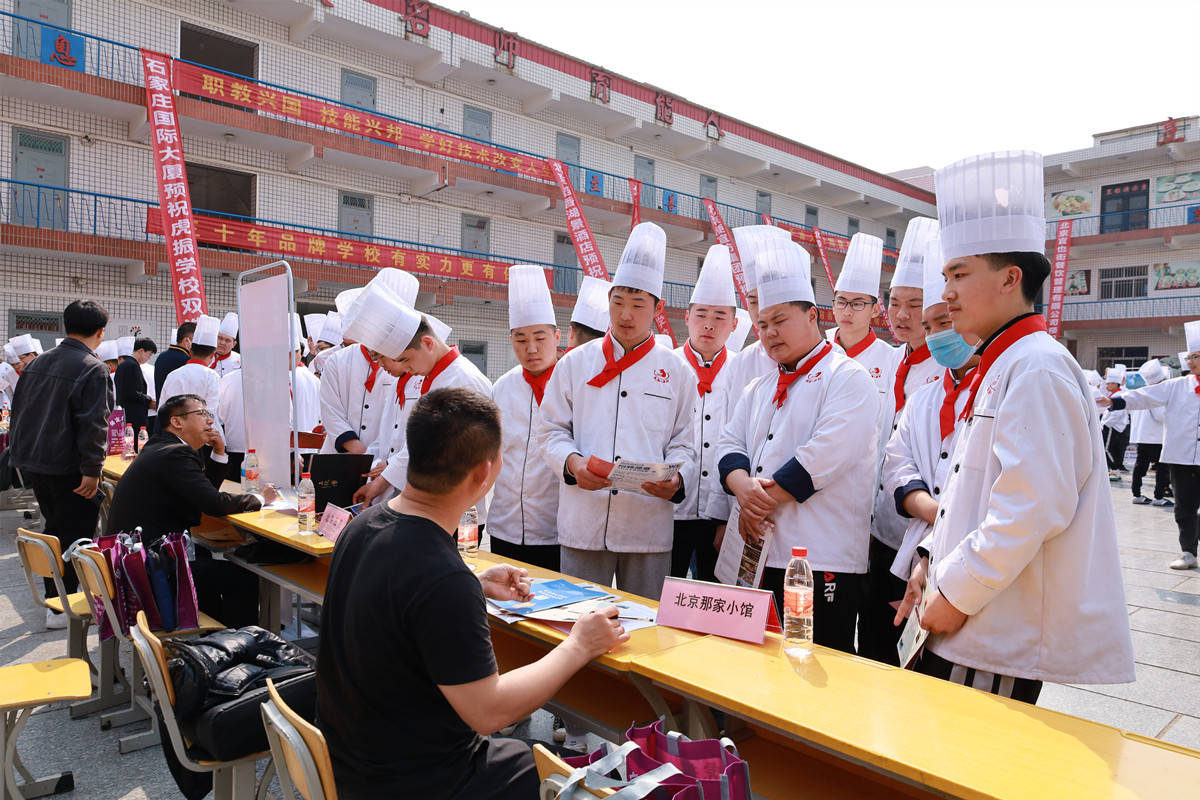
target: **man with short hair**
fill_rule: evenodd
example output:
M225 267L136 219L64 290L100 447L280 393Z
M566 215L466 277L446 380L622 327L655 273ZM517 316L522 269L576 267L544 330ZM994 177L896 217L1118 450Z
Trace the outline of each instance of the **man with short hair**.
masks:
M219 324L216 347L212 367L221 378L232 372L241 368L241 356L233 349L237 344L237 339L239 327L239 319L236 312L227 312Z
M464 511L482 501L502 468L500 411L488 397L463 387L432 390L417 401L407 423L408 476L400 495L357 516L340 536L331 566L323 603L317 670L317 717L328 744L339 796L347 800L404 797L456 800L526 800L537 795L539 782L530 747L519 741L487 736L541 708L585 663L628 639L613 607L587 614L574 624L570 636L538 661L502 675L496 669L484 599L525 600L531 596L526 572L507 565L496 565L475 576L458 555L454 532Z
M8 339L8 345L15 359L12 363L19 374L36 358L39 353L36 342L31 334L23 334Z
M190 351L196 326L196 322L184 322L176 330L174 343L155 360L154 371L155 398L166 399L162 392L163 383L171 372L187 363L191 357Z
M185 364L171 372L164 381L159 396L168 399L176 395L193 394L200 396L211 413L217 414L219 409L220 389L220 378L211 366L217 343L219 321L214 317L203 315L197 319L190 345L190 358ZM225 436L219 415L215 420L214 427L219 436ZM160 429L165 430L166 422L161 417L158 421Z
M33 489L45 521L44 533L57 536L64 550L77 539L95 537L99 511L98 491L103 463L107 453L108 418L115 404L106 366L93 353L103 339L109 316L100 304L91 300L78 300L69 304L62 313L66 336L62 344L28 364L15 390L10 425L11 466L20 469L26 484ZM62 570L66 592L73 593L79 584L73 570ZM66 618L47 611L47 628L65 628ZM46 597L58 596L53 581L45 581Z
M131 354L119 362L114 378L116 404L124 409L127 424L132 425L135 433L148 424L148 411L155 407L155 402L148 393L148 385L142 368L157 351L157 347L151 339L142 337L133 341Z

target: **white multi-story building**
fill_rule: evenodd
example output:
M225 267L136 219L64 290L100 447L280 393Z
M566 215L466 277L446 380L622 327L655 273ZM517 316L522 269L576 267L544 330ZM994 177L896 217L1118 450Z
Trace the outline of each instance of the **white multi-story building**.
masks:
M494 378L511 365L502 274L471 268L472 262L539 263L553 269L555 300L565 322L580 278L557 184L523 168L550 156L565 161L605 261L614 270L632 215L630 178L643 184L640 216L666 228L669 244L666 297L676 333L704 252L715 240L700 198L713 198L729 227L759 223L767 213L813 250L818 302L829 303L830 291L811 242L818 225L830 241L835 275L847 236L861 230L883 237L889 247L884 282L908 219L936 213L930 191L859 166L458 14L415 0L0 0L0 268L4 334L36 332L50 344L67 301L84 296L101 300L120 329L137 326L163 344L176 320L161 235L139 47L174 56L177 104L192 200L198 214L254 231L253 240L201 237L201 260L211 314L235 308L236 273L286 256L296 273L299 311L329 309L338 290L364 282L401 247L423 285L419 305L454 326L456 342ZM467 266L438 274L445 255L467 258Z

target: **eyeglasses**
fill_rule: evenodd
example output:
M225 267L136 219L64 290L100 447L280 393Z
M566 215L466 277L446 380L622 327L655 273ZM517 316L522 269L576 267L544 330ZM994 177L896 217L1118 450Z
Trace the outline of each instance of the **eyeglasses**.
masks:
M206 409L197 409L192 411L179 413L171 416L179 417L183 417L194 414L200 414L205 421L213 421L215 418L213 414Z
M873 305L870 301L861 299L856 299L852 301L848 301L843 298L836 298L833 303L834 309L843 310L850 308L855 311L861 311L865 310Z

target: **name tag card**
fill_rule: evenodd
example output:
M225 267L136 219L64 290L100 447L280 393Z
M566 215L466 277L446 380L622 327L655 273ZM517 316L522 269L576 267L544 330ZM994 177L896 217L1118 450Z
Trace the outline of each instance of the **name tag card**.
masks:
M775 619L778 626L773 593L766 590L669 577L665 580L655 623L694 632L717 635L758 644L763 643L769 620Z
M350 512L331 503L327 503L321 517L317 533L335 543L343 530L352 517Z

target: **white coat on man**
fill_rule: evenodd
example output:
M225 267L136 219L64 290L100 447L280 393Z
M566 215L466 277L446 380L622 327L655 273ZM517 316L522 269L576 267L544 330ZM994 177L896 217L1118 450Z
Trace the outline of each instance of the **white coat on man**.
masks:
M724 521L728 519L730 508L730 499L721 485L717 453L722 431L745 387L734 382L733 367L736 357L727 353L727 360L713 381L710 392L692 396L695 406L692 417L692 444L697 454L698 462L692 475L693 483L687 487L684 501L675 507L674 520L712 519ZM690 343L686 342L674 351L685 368L694 371L687 359L685 348L691 349ZM700 364L704 365L704 359L692 349L692 354Z
M499 408L501 415L503 467L495 484L493 497L488 509L488 534L509 543L521 545L558 545L557 520L560 475L554 473L539 451L535 433L540 415L540 407L529 384L524 378L522 365L518 364L499 378L492 389L492 398Z
M168 374L163 384L161 395L164 401L172 397L187 394L193 394L203 398L207 408L214 416L214 427L225 438L223 423L219 410L220 388L220 378L214 370L198 362L190 361Z
M1181 376L1137 389L1119 392L1114 396L1124 401L1126 411L1162 409L1163 431L1162 448L1159 464L1200 465L1200 396L1197 392L1198 382L1195 376L1186 374Z
M371 390L366 388L371 366L360 345L352 345L336 352L325 361L320 383L320 416L327 433L320 453L339 453L338 445L355 438L359 439L371 454L378 454L373 448L379 439L384 411L394 394L396 381L379 365Z

